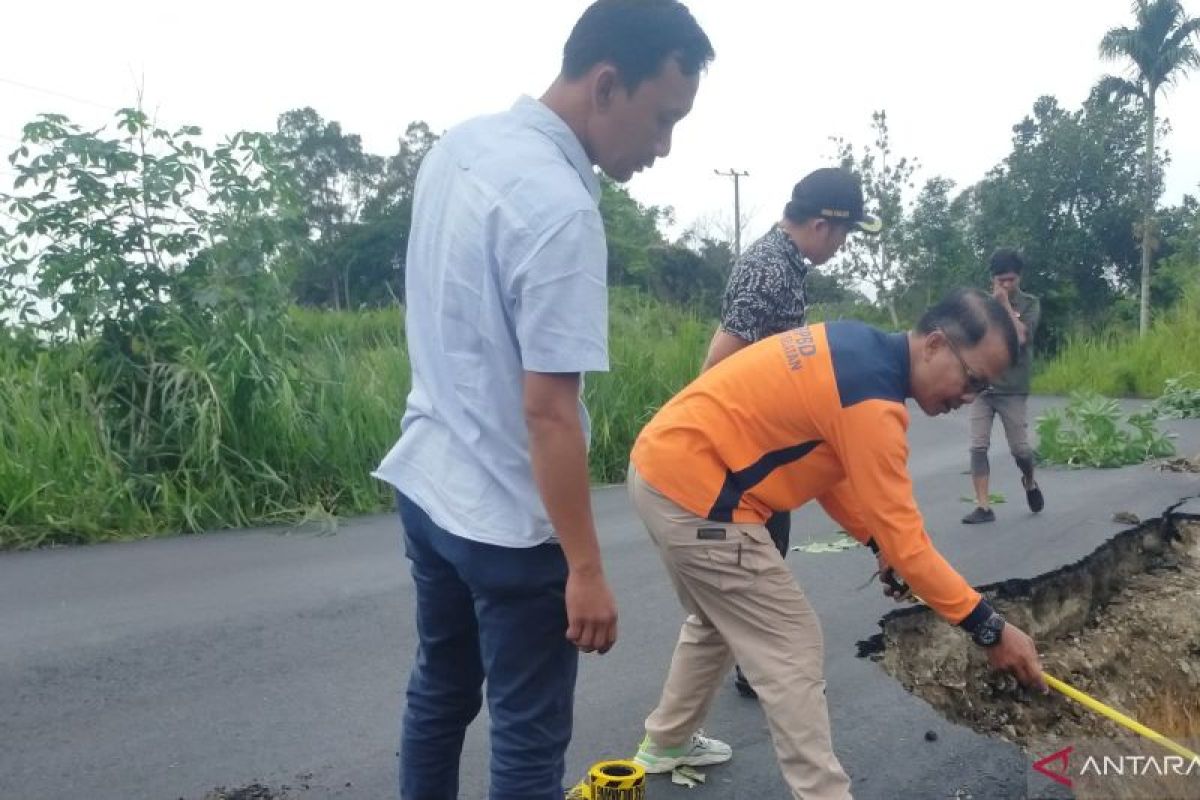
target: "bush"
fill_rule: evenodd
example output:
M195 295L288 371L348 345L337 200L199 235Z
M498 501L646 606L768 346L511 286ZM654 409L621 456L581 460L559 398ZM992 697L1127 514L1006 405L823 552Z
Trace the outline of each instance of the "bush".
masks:
M1200 377L1193 373L1186 373L1180 377L1168 379L1165 383L1162 395L1156 400L1152 407L1158 418L1200 418Z
M1077 467L1111 468L1174 455L1175 449L1171 441L1172 435L1159 432L1155 414L1151 412L1128 414L1122 424L1120 407L1115 400L1088 393L1075 394L1063 413L1054 408L1038 418L1039 453L1043 461Z

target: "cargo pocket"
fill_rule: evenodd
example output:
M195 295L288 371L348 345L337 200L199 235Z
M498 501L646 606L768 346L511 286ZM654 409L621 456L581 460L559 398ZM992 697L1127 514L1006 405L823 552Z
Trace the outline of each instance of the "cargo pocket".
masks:
M746 529L730 528L734 540L725 546L709 548L708 554L716 580L715 584L722 592L740 592L746 590L770 573L781 571L782 560L764 528Z

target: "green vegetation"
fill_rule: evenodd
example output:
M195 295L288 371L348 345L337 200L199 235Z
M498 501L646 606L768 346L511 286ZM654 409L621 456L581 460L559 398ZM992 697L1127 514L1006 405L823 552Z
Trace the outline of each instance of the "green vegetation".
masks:
M28 124L4 171L14 175L10 192L0 191L0 547L29 547L274 522L385 509L392 496L369 472L397 435L409 378L400 304L416 174L439 134L418 120L409 125L388 157L365 152L360 138L308 107L282 113L272 133L238 132L211 146L194 125L164 130L139 109L118 110L111 130L85 130L60 114L43 114ZM885 218L883 236L852 237L842 258L808 274L810 320L856 318L894 329L905 326L948 290L965 284L986 285L985 258L995 246L1020 246L1029 260L1023 286L1042 298L1043 322L1036 346L1045 362L1034 391L1054 393L1088 389L1111 395L1158 396L1155 414L1196 416L1200 389L1188 372L1200 363L1200 202L1188 195L1176 206L1158 208L1165 153L1155 145L1154 97L1192 65L1200 22L1186 19L1175 0L1138 1L1135 29L1115 29L1105 37L1104 55L1130 58L1134 81L1104 79L1077 109L1042 96L1013 128L1010 153L974 184L962 187L936 175L917 185L918 160L893 152L886 111L873 113L874 144L862 149L839 139L830 157L860 172L871 210ZM731 232L710 221L669 240L672 209L642 206L622 187L605 180L600 205L607 236L611 301L610 373L588 377L585 393L592 417L591 475L602 483L621 480L635 435L656 408L696 375L714 325L732 259ZM1066 463L1122 463L1164 453L1170 446L1145 415L1121 424L1110 401L1092 399L1043 420L1043 454ZM1152 326L1139 340L1148 300Z
M1151 407L1158 418L1200 418L1200 375L1193 373L1187 373L1177 378L1167 379L1162 394Z
M179 355L146 369L155 382L148 414L125 407L115 377L94 368L94 351L79 345L50 348L0 340L0 547L32 547L50 543L75 543L378 511L391 506L391 490L368 475L396 438L410 379L399 309L353 312L294 310L281 324L286 333L273 341L259 335L234 338L233 344L204 327L172 326L169 332ZM695 375L711 332L711 321L628 290L613 295L611 373L589 376L585 393L593 421L592 474L596 481L611 482L623 479L632 439L654 410Z
M1152 459L1174 455L1175 449L1169 437L1158 430L1154 412L1143 412L1124 415L1124 419L1117 401L1092 394L1075 394L1063 413L1053 408L1037 420L1040 457L1047 462L1079 467L1109 468L1139 463Z
M1167 381L1200 364L1200 285L1188 291L1185 299L1155 322L1146 337L1138 338L1134 326L1119 328L1093 335L1070 337L1056 356L1040 368L1032 383L1036 393L1063 394L1083 390L1110 396L1156 397L1163 391Z
M1006 503L1006 497L1001 493L991 492L993 493L989 493L989 503L994 505ZM974 496L962 495L960 498L960 502L974 504L978 501Z

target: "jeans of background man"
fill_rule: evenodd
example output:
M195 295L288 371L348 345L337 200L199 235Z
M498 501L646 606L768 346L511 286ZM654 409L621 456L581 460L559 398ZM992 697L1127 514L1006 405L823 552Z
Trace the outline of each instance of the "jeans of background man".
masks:
M421 508L400 493L399 508L414 583L419 650L408 686L401 747L400 790L402 800L456 800L459 796L459 760L466 729L481 708L485 678L491 725L490 800L562 800L566 750L571 737L578 651L566 638L567 621L564 598L568 567L561 547L553 541L529 548L507 548L470 541L439 528Z

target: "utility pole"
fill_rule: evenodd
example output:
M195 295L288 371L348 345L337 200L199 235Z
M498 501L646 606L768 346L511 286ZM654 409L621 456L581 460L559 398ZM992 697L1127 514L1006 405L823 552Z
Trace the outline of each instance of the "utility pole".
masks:
M734 187L734 198L735 252L735 260L740 258L741 249L740 244L741 237L740 216L740 199L739 178L749 176L748 171L739 171L732 168L727 172L723 172L714 168L714 173L719 176L732 178Z

